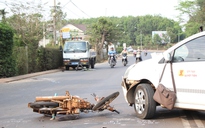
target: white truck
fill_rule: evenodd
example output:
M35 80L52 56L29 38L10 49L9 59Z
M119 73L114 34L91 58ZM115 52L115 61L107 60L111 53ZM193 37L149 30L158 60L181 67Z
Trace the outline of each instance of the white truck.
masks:
M122 78L122 84L121 84L124 95L126 101L130 106L134 106L134 109L138 118L146 119L149 118L154 118L156 110L156 106L164 106L154 100L153 96L159 84L159 80L162 73L164 67L165 67L164 73L160 83L164 85L167 88L173 91L175 83L176 95L177 98L173 108L187 109L196 110L205 110L205 100L203 99L205 96L205 84L204 80L205 72L205 51L204 53L205 45L205 32L200 32L185 39L179 42L165 51L161 53L152 54L152 58L147 60L142 61L132 65L126 70ZM166 68L165 66L166 62Z
M94 49L91 49L91 46L89 42L88 41L80 40L75 40L73 41L66 41L64 45L63 52L63 62L66 69L67 70L69 70L70 67L74 69L75 68L79 66L89 68L91 67L93 69L96 62L96 53Z

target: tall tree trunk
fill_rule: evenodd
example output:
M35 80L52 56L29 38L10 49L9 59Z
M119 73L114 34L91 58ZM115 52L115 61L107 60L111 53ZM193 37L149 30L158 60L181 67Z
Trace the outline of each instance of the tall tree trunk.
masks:
M105 41L105 32L103 32L101 40L100 49L102 55L103 53L102 49ZM104 54L102 59L105 60Z

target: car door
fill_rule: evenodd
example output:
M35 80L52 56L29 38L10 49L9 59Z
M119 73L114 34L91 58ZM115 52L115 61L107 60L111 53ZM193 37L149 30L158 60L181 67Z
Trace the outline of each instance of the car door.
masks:
M201 99L205 98L205 81L204 83L205 77L205 51L204 53L205 47L205 36L201 36L187 42L179 47L173 51L173 57L172 61L173 71L174 78L177 92L177 100L175 106L176 107L182 108L199 109L205 109L205 101ZM167 71L165 77L169 77L165 83L171 88L172 84L170 67L169 63L166 68Z

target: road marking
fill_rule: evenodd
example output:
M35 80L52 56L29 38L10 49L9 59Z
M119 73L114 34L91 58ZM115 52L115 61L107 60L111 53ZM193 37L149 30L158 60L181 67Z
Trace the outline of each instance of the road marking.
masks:
M191 128L189 121L188 121L186 116L183 112L182 110L180 113L180 117L183 125L184 127L185 128Z
M202 122L196 114L195 114L193 115L192 115L195 122L198 127L199 128L205 128L204 124Z
M190 123L188 122L186 117L183 117L181 116L182 123L184 127L185 128L191 128Z
M180 112L180 117L183 125L184 127L185 128L191 128L191 126L186 115L186 113L185 115L183 111ZM193 118L193 120L197 126L197 128L205 128L204 124L202 122L196 114L197 113L192 112L191 115Z

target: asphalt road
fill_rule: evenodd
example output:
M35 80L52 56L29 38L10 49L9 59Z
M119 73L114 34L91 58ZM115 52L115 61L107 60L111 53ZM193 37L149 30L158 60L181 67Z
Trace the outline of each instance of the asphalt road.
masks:
M61 72L63 71L56 70L52 72L46 72L46 74L35 75L25 76L21 76L14 78L7 79L6 84L4 78L4 82L0 83L0 128L70 128L112 128L126 127L135 128L133 127L145 128L204 128L205 124L205 113L200 111L185 111L176 109L171 111L157 106L157 111L155 119L144 120L140 119L135 116L134 108L127 105L124 99L121 86L121 77L129 66L134 63L135 59L133 56L129 56L129 64L125 67L123 66L119 57L117 65L111 69L107 63L96 64L95 69L89 70L88 71L78 70L79 71L72 70ZM121 94L109 105L113 106L121 113L119 114L105 110L102 112L98 112L80 113L77 120L72 120L72 116L68 116L64 117L60 116L57 116L56 120L50 120L50 118L40 114L32 112L32 109L27 107L29 102L34 102L36 96L53 96L56 94L59 96L64 95L67 90L69 91L71 95L77 95L82 98L84 98L91 103L96 104L96 102L91 94L94 93L101 97L105 97L117 91ZM150 58L150 54L149 56L144 57L143 56L144 60Z

